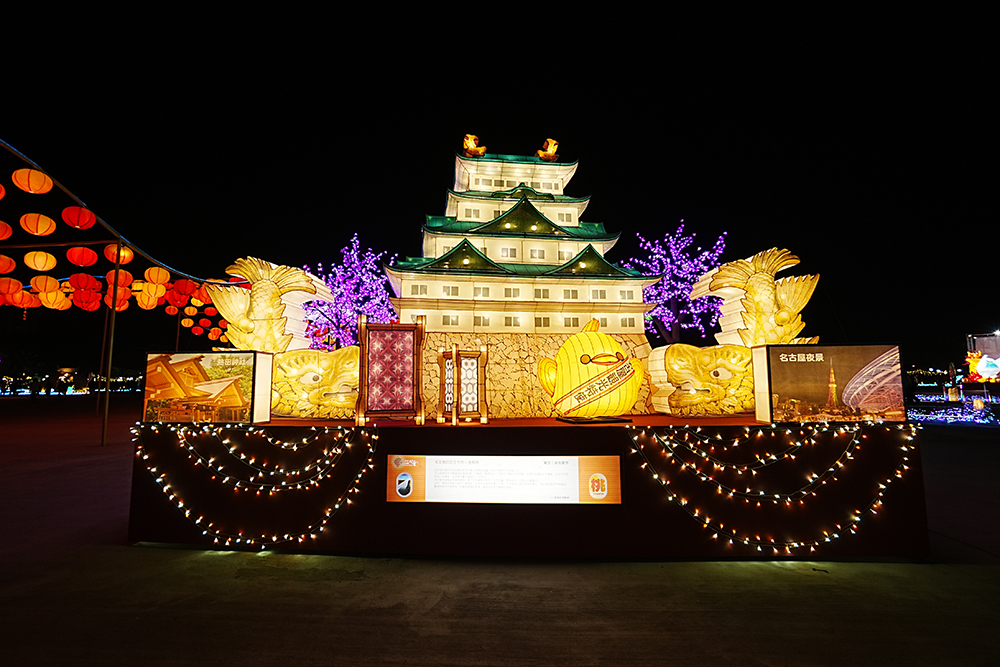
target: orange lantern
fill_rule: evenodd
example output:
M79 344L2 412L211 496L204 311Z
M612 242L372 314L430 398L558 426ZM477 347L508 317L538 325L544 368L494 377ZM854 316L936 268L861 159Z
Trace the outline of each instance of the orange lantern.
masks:
M4 222L0 220L0 240L3 240L11 236L12 232L11 226Z
M131 292L128 288L122 287L118 287L114 292L116 304L114 308L118 311L122 311L128 308ZM113 292L110 289L104 296L104 302L109 308L113 305L111 304Z
M56 223L50 217L37 213L27 213L20 217L20 224L23 229L36 236L45 236L53 233L56 228Z
M29 308L41 306L40 300L36 297L28 292L22 290L8 296L8 299L11 304L23 308Z
M161 284L156 284L147 282L147 283L142 284L141 289L142 293L154 299L159 299L165 296L167 290L165 285Z
M35 276L30 281L33 288L39 293L52 292L56 292L60 290L60 285L59 281L51 276L46 276Z
M16 261L9 257L4 255L0 255L0 274L4 274L9 273L16 268Z
M192 295L197 291L199 286L196 282L186 279L179 279L174 283L173 290L186 297Z
M78 273L70 276L69 281L70 285L76 290L96 290L100 288L100 284L98 280L91 275L83 273Z
M192 298L199 300L203 304L208 304L213 302L204 284L203 284L192 294Z
M220 328L224 329L228 328L228 322L225 320L220 320L219 324Z
M174 315L178 314L179 310L176 306L169 305L165 307L165 312L169 315Z
M121 248L120 259L120 263L124 265L132 261L134 254L131 248L123 245ZM110 244L105 247L104 252L105 257L111 262L114 263L116 259L118 244Z
M147 269L144 273L145 279L150 283L161 285L165 285L170 279L170 273L161 267L154 266Z
M64 310L73 303L60 291L47 291L39 293L39 297L42 306L51 309L60 310Z
M188 328L192 327L194 323L192 319L188 318L185 318L181 320L180 324L185 327Z
M228 337L224 334L223 334L219 337L219 341L223 343L228 343L229 341Z
M56 266L56 258L49 253L40 251L27 252L24 258L26 266L36 271L46 271L50 270Z
M17 187L26 192L34 194L43 194L49 192L53 186L53 181L48 175L38 170L27 168L16 170L12 175L12 180Z
M122 269L117 270L118 276L118 280L117 284L122 287L125 287L131 285L133 281L133 277L131 273ZM115 271L113 270L106 274L107 283L111 285L115 278Z
M221 329L217 327L209 329L208 338L212 340L218 340L222 333Z
M187 306L189 307L184 308L184 314L188 316L192 317L197 314L198 311L196 307L191 306Z
M148 310L154 309L158 303L158 299L156 296L150 295L144 292L142 292L136 295L136 303L141 309Z
M96 215L87 209L79 206L68 206L62 212L62 218L69 226L79 229L87 229L93 226L96 221Z
M0 293L7 294L9 295L22 290L22 286L21 282L9 277L0 278Z
M78 289L72 293L72 302L79 307L89 311L96 310L100 304L100 294L96 290L88 289Z
M71 247L66 254L68 260L73 264L82 267L92 266L98 259L96 252L86 247Z
M1 183L0 185L0 199L2 199L5 195L5 189Z

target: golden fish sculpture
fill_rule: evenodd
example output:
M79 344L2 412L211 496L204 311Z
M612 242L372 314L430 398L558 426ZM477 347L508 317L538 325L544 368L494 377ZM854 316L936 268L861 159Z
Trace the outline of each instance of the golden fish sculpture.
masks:
M555 410L564 416L581 417L615 416L627 413L635 404L645 374L640 360L628 358L620 344L610 336L599 332L599 321L591 320L580 333L572 335L560 348L555 359L544 358L539 361L538 376L544 390L551 397Z
M712 416L752 412L755 408L753 375L750 347L768 344L809 344L818 342L818 337L805 338L797 337L805 326L800 314L812 295L818 282L818 275L788 277L776 280L775 273L799 263L799 258L786 249L771 248L746 259L727 263L701 277L692 289L691 299L717 295L723 299L720 322L721 330L715 337L719 345L703 348L680 343L653 350L649 358L651 393L650 401L656 410L680 416Z
M279 418L345 419L353 417L358 396L360 355L357 345L330 351L308 349L311 340L305 336L305 312L302 306L306 301L333 301L333 295L321 280L297 268L277 265L255 258L238 259L227 269L227 273L246 279L250 289L235 285L209 285L207 289L217 309L229 323L227 334L235 349L269 352L273 354L272 372L271 413Z
M294 417L324 419L344 419L353 417L358 396L360 353L359 346L351 346L328 352L309 349L288 351L275 355L273 365L271 413L279 417Z

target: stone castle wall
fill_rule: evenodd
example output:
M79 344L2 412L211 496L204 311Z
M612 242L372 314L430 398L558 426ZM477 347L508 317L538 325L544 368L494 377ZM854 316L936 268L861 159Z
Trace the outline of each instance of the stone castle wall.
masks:
M558 416L553 408L551 398L543 389L537 375L539 361L544 357L554 358L559 348L572 334L551 335L539 334L463 333L434 333L425 333L423 352L422 381L422 396L427 421L434 420L438 415L441 375L438 357L441 348L449 351L456 342L460 350L479 350L482 345L487 347L486 384L487 415L491 419L549 417ZM608 334L621 345L628 356L642 360L644 368L651 348L644 334ZM647 403L650 389L648 369L636 402L629 414L647 414L652 412Z

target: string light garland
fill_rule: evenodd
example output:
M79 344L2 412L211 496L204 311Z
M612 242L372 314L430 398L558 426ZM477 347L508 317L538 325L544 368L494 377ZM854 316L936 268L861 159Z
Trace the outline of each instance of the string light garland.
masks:
M351 495L358 493L363 478L374 466L374 456L378 433L376 428L313 428L306 437L292 440L276 438L264 429L232 424L187 425L159 423L138 423L132 430L137 447L136 454L168 500L214 544L227 547L264 549L290 543L317 539L334 515L344 506L352 503ZM318 517L295 529L252 533L221 527L225 520L208 518L205 512L194 509L181 495L181 490L168 478L182 475L184 471L171 467L169 473L157 465L156 456L144 442L144 438L169 436L173 436L176 449L195 469L203 469L213 487L231 487L236 496L269 497L279 493L320 494L329 491L329 485L322 482L331 479L345 452L357 443L367 447L367 454L345 490L329 502L324 503ZM255 455L243 451L252 441L288 455L305 457L306 461L298 466L270 463L265 455ZM218 451L213 455L204 451L213 448Z
M632 452L641 458L640 468L646 469L666 494L668 500L682 509L703 528L711 531L711 539L720 539L770 553L790 555L807 548L812 552L819 546L856 532L863 518L878 513L889 485L909 469L909 455L917 425L836 424L820 423L783 426L745 427L741 436L725 438L718 432L711 434L701 427L681 426L658 429L629 426L634 446ZM767 531L749 531L709 515L706 506L712 498L742 506L786 508L802 507L824 487L837 481L839 475L860 450L869 430L876 428L898 431L903 443L899 446L900 458L890 474L876 484L873 497L827 527L815 529L812 536L794 539L782 539L760 534ZM836 457L824 465L820 471L798 472L798 479L806 478L799 487L791 489L769 488L796 476L788 470L799 453L822 442L828 450L839 440ZM709 492L688 493L679 489L682 483L693 479ZM777 481L756 475L780 464L785 469ZM732 514L734 507L718 505L711 511L715 516ZM726 475L739 477L740 485L723 480ZM777 440L781 450L770 451ZM743 454L744 460L725 460Z

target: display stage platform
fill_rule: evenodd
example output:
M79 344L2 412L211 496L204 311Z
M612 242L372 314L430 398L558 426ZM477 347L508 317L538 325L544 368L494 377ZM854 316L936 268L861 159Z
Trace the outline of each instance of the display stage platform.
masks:
M345 422L278 422L254 427L242 426L144 423L138 426L129 533L133 542L162 542L230 549L274 549L369 556L648 559L856 558L925 556L928 547L922 473L917 442L910 425L850 424L763 425L734 419L710 419L684 423L666 416L637 416L631 424L572 426L553 420L505 420L456 426L391 421L361 428Z

